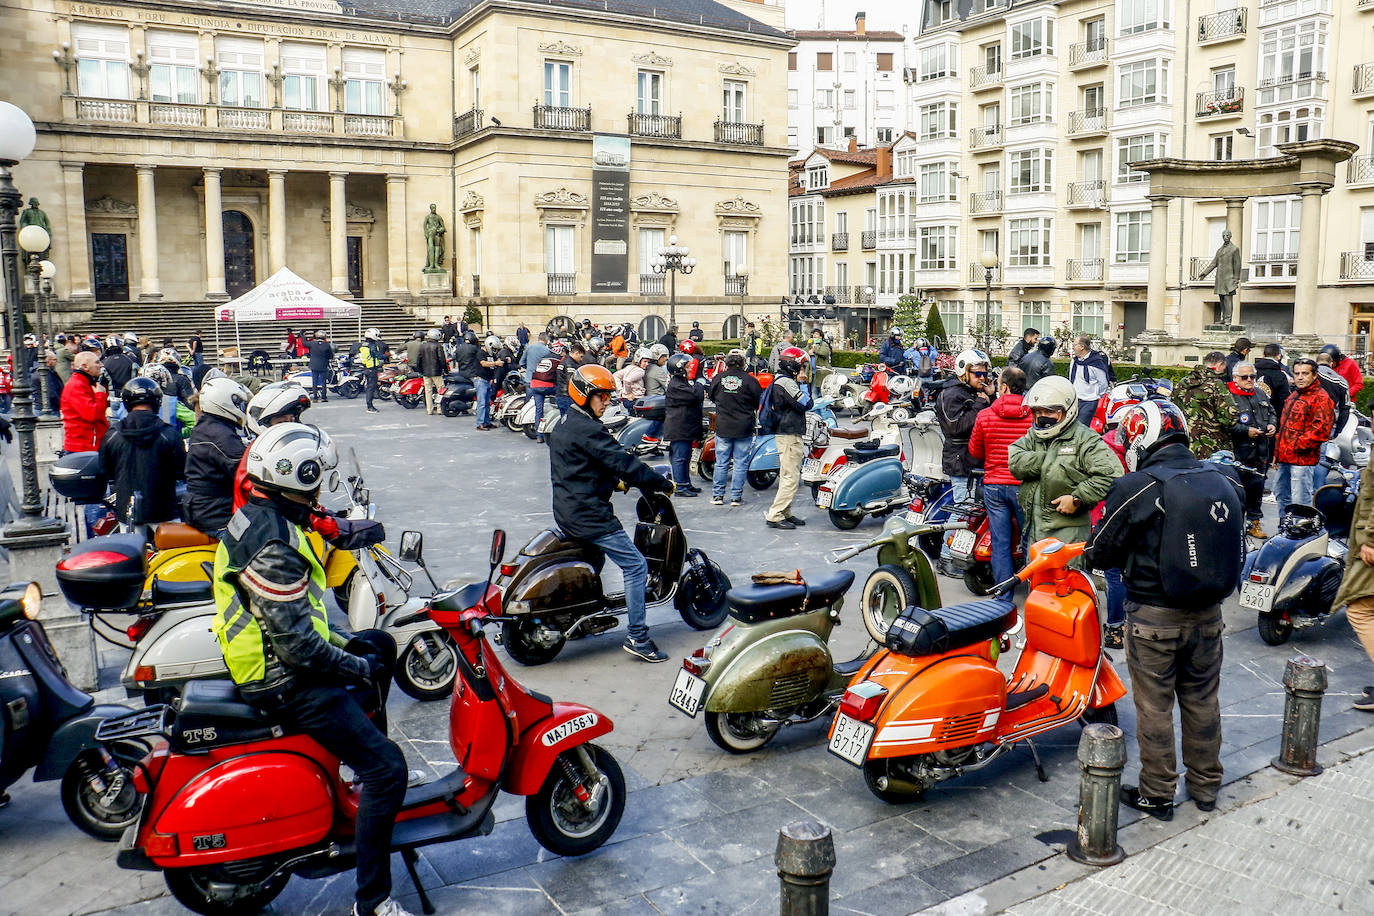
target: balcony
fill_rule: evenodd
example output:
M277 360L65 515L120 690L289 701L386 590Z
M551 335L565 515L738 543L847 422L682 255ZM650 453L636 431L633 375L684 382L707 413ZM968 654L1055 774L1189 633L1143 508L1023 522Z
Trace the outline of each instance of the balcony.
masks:
M1311 70L1262 79L1259 84L1259 94L1255 104L1266 105L1310 99L1322 99L1326 97L1326 89L1327 75L1325 71Z
M969 147L974 150L986 151L1000 148L1004 142L1004 133L1002 124L997 124L970 128Z
M479 108L474 108L462 114L455 115L453 121L453 140L459 140L476 133L484 127L484 111Z
M877 230L866 230L861 233L861 246L863 250L872 250L876 248L877 234Z
M480 275L471 275L471 295L475 297L481 296L481 292Z
M1003 71L1000 67L996 69L990 69L986 67L970 67L969 86L973 91L981 91L1000 87L1003 83Z
M1210 279L1203 276L1203 272L1211 262L1212 259L1208 257L1191 257L1189 261L1189 282L1200 285L1214 282Z
M346 135L364 137L391 138L400 119L390 116L351 114L343 114L343 130Z
M970 212L975 215L995 215L1000 214L1003 208L1003 196L1000 190L972 194L970 200Z
M257 130L262 131L269 130L271 125L271 110L262 108L240 108L234 107L226 108L222 107L217 110L219 127L232 130Z
M736 275L724 275L724 295L728 297L741 297L746 295L747 285L747 278Z
M148 109L149 123L154 124L187 127L203 127L206 123L206 111L204 107L198 105L163 103L150 103Z
M717 119L714 125L714 134L716 143L723 143L743 145L763 145L763 123L753 123L726 121Z
M1085 258L1081 259L1069 259L1066 264L1066 271L1065 278L1067 282L1101 282L1104 277L1104 261L1100 258Z
M1374 257L1370 257L1373 252L1365 250L1359 251L1349 251L1341 253L1339 279L1344 280L1374 280Z
M575 274L569 273L549 273L546 275L547 281L547 292L548 296L563 295L573 295L575 291Z
M1200 44L1218 43L1243 37L1246 33L1246 25L1247 9L1242 8L1202 15L1198 17L1198 40Z
M560 107L536 104L533 108L533 124L535 128L546 129L585 132L590 130L591 110L590 106L583 108Z
M1108 41L1104 37L1072 44L1069 49L1069 69L1072 71L1089 69L1106 65L1108 56Z
M386 139L402 136L402 120L399 116L252 107L221 106L204 104L94 99L63 97L63 115L69 119L112 123L149 124L163 127L236 131L276 132Z
M1294 252L1280 252L1276 253L1251 254L1251 282L1288 282L1297 277L1298 255Z
M990 269L990 281L989 277L989 269L985 268L980 264L975 262L969 265L969 280L970 284L984 285L990 282L996 284L1002 282L1002 271L1001 264Z
M1374 184L1374 155L1366 154L1351 157L1347 162L1347 173L1346 180L1348 185Z
M1374 63L1357 64L1353 69L1352 94L1357 98L1363 97L1374 94Z
M641 295L649 295L660 296L665 294L665 276L657 273L639 274L639 291Z
M1068 112L1068 136L1079 138L1104 135L1107 131L1107 114L1104 108L1076 110Z
M823 295L823 301L828 302L833 302L837 304L849 304L853 300L851 294L851 287L847 285L840 286L829 286L824 288Z
M282 111L282 129L287 132L322 134L334 133L334 119L332 114L301 111Z
M1105 207L1106 201L1106 185L1102 179L1086 181L1072 182L1068 184L1068 198L1067 207L1074 208L1101 209Z
M628 117L629 133L634 136L668 139L681 139L681 116L671 116L635 113L631 112Z
M1216 119L1241 116L1244 108L1244 89L1240 87L1231 87L1226 89L1196 93L1196 113L1197 119Z
M834 232L831 238L831 251L847 251L849 247L849 232Z
M80 120L98 121L122 123L132 123L136 121L136 110L135 103L128 101L89 99L76 99L76 117Z

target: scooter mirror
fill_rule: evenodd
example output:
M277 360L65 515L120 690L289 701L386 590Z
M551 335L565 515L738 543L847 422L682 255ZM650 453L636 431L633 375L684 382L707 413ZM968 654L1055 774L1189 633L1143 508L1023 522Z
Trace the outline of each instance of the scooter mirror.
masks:
M489 563L493 567L499 565L503 559L506 541L506 532L500 528L493 531Z
M422 557L423 543L423 536L421 532L413 530L406 530L401 535L398 555L402 561L419 563Z

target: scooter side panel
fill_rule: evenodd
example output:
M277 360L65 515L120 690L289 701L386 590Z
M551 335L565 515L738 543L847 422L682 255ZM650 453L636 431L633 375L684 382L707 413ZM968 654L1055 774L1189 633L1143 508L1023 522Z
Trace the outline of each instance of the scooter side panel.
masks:
M154 687L174 685L187 680L227 675L227 667L217 641L210 629L215 611L214 604L206 603L163 613L137 644L121 676L121 682L129 689L142 690ZM155 680L147 682L136 681L134 677L139 667L152 667Z
M846 511L860 509L868 502L891 497L901 492L903 484L903 472L901 462L894 458L874 460L860 465L845 465L842 478L830 486L833 495L831 508Z
M984 656L965 654L912 658L889 653L885 662L873 670L867 678L888 688L889 696L877 720L878 729L869 753L870 758L903 757L945 749L957 748L992 740L1005 705L1006 681L994 663Z
M540 789L559 755L571 749L612 731L614 725L608 716L582 704L555 702L551 716L532 725L523 732L515 749L502 782L505 791L518 795L532 795Z
M812 699L826 688L831 677L832 658L824 638L811 629L800 629L800 618L777 622L791 626L756 635L736 654L712 665L712 673L718 672L710 681L703 708L709 712L743 713L794 706Z
M130 709L124 705L103 704L90 708L77 718L69 719L59 726L48 743L34 773L34 782L58 779L64 776L70 766L83 751L96 748L99 744L94 739L96 728L106 719L127 714Z
M1273 612L1302 616L1322 616L1328 614L1345 569L1341 562L1328 556L1307 556L1287 569L1281 584L1274 597L1272 608Z
M756 471L780 470L780 462L775 435L767 435L758 437L754 440L749 462L749 470Z
M206 581L209 577L201 563L209 562L213 567L217 546L201 546L176 548L156 552L149 559L146 583L149 588L154 578L166 581L185 582Z

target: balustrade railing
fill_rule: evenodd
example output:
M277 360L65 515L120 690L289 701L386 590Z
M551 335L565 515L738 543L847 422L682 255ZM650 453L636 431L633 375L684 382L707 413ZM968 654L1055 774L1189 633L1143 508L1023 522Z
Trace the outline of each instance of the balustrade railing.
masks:
M573 295L575 290L575 274L547 273L547 295Z

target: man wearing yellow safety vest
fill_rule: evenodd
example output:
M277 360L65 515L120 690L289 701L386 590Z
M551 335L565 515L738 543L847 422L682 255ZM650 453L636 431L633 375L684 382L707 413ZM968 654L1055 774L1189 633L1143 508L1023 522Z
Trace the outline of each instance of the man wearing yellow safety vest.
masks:
M381 339L380 331L374 327L367 330L358 353L358 359L363 371L366 411L371 412L379 412L372 403L378 387L378 368L384 363L386 346Z
M348 639L329 630L324 602L325 575L304 534L323 477L337 461L332 448L314 427L288 422L267 428L249 448L246 471L256 491L230 520L216 555L213 585L217 610L213 627L231 675L243 699L283 723L306 734L352 769L363 784L356 823L357 873L355 916L405 916L391 898L390 844L393 825L407 789L408 772L402 751L386 737L384 711L397 646L389 635L372 629ZM364 706L381 713L370 720Z

